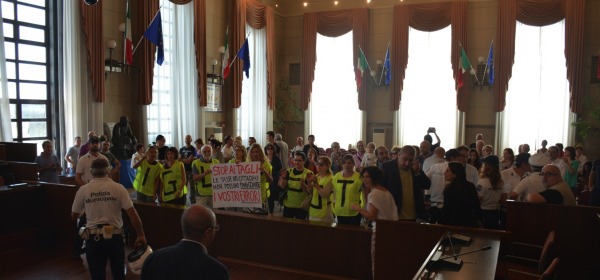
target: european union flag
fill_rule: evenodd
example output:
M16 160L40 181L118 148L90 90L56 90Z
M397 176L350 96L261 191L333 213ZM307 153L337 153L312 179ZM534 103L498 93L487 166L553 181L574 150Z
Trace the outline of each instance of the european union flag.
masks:
M246 37L246 39L240 50L238 51L237 56L244 61L243 66L243 70L245 73L247 78L249 78L250 60L249 49L248 40Z
M162 65L164 58L164 47L163 40L162 23L160 9L156 16L147 29L144 33L144 37L145 37L151 42L156 45L158 54L157 55L157 64Z
M491 43L487 62L488 76L488 80L490 85L492 85L494 81L494 74L493 55L493 41L492 44Z
M386 86L389 86L391 79L391 64L389 50L389 44L388 46L384 62L383 68L385 72L385 82Z

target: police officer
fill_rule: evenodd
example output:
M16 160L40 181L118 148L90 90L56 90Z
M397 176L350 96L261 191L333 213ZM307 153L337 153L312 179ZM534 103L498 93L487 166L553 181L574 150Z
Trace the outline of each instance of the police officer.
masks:
M106 159L94 159L91 165L91 171L93 178L89 183L80 187L76 194L72 207L72 218L77 220L84 212L87 217L87 223L83 232L82 236L86 241L86 256L92 279L106 279L106 263L110 261L113 279L124 279L124 258L123 221L120 209L125 209L137 234L136 247L145 245L146 241L141 221L134 207L128 192L121 184L116 183L109 178L109 165Z

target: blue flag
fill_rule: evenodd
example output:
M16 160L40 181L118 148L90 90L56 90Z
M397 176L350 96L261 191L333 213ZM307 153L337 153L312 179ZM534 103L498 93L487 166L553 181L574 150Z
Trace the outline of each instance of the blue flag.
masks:
M250 60L249 49L248 40L246 37L246 39L240 50L239 50L237 54L238 58L244 61L243 66L243 70L245 73L247 78L249 78Z
M490 85L492 85L494 81L494 74L493 55L493 41L490 46L487 63L488 75L488 80Z
M388 87L391 80L391 64L389 50L389 44L388 47L386 51L386 54L383 66L383 68L385 72L385 83Z
M159 11L156 16L147 29L144 33L144 37L145 37L157 47L157 63L161 66L164 60L164 47L163 40L162 23L160 11Z

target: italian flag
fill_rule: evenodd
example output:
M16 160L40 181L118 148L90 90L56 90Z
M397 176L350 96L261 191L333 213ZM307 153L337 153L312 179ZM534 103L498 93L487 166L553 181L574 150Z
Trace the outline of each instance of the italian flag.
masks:
M228 77L230 70L229 52L228 45L228 28L227 26L225 37L224 48L224 52L222 62L222 75L223 79L226 79Z
M359 45L359 52L357 64L357 68L355 72L355 77L357 85L357 88L360 88L362 84L362 80L364 71L366 71L369 66L366 58L362 50Z
M125 52L124 50L125 58L125 63L129 65L133 64L133 47L131 27L130 12L129 1L127 1L126 7L125 40Z
M463 80L463 76L467 69L472 68L472 67L468 58L464 50L461 45L461 56L459 62L459 69L457 81L458 83L458 88L461 88L464 84Z

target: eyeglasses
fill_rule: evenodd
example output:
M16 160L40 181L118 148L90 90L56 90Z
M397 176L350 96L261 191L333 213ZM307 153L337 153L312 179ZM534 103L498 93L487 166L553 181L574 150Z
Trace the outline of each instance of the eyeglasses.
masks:
M323 162L318 162L318 165L321 166L327 166L327 164Z
M560 175L556 173L544 172L540 172L539 175L542 176L555 176Z

